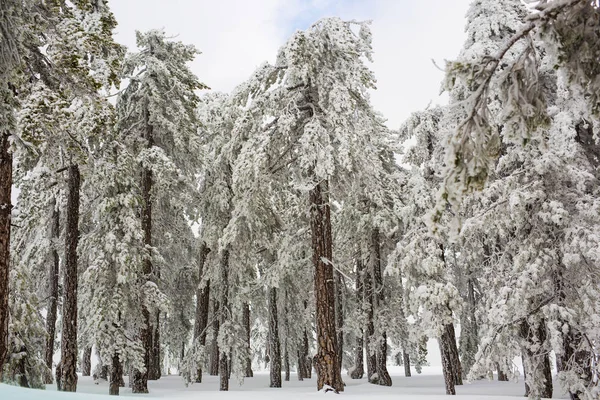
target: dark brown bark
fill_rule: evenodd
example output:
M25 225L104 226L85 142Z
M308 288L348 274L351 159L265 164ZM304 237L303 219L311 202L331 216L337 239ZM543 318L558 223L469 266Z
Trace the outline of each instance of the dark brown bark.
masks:
M209 313L210 289L210 282L208 279L203 286L199 285L196 291L196 310L194 328L194 341L199 341L200 345L205 346L206 340ZM200 249L198 277L200 283L202 282L204 267L206 260L206 258L210 250L204 242L203 242ZM202 365L199 364L196 373L195 382L199 383L202 382Z
M315 270L314 278L316 306L317 354L314 359L317 376L317 387L319 391L326 385L330 386L333 390L339 392L345 390L338 361L338 347L335 322L335 294L332 259L332 239L328 181L323 181L311 190L309 194L311 209L311 228L313 255L313 263Z
M160 379L162 371L161 365L160 350L160 331L159 333L160 325L160 312L156 312L153 323L151 336L152 346L150 354L150 367L148 373L148 380L156 380Z
M209 373L211 376L215 376L219 375L219 364L220 354L217 342L217 338L219 333L220 325L219 316L220 310L220 306L218 300L213 299L213 336L211 344L211 355L209 369Z
M277 295L277 289L273 287L269 289L269 335L270 357L270 387L275 388L280 388L282 384L281 379L281 355L279 335L278 322Z
M68 169L68 191L66 221L65 254L65 260L63 284L64 290L63 299L61 353L61 391L76 392L78 378L76 373L78 357L77 344L77 301L78 279L78 264L77 251L79 235L79 203L80 175L78 165L73 164Z
M371 269L373 276L374 299L375 305L378 310L383 308L385 304L385 299L383 281L381 270L381 258L380 239L379 228L374 228L371 233L370 255ZM380 338L376 341L378 342L376 359L377 383L383 386L392 386L392 381L386 366L387 358L387 335L385 331L380 331Z
M220 268L221 288L221 299L220 306L221 304L220 321L221 325L224 325L230 316L228 312L229 305L228 304L229 284L228 280L229 260L229 250L226 249L222 251ZM220 388L221 391L228 391L229 387L229 363L228 358L229 349L221 349L220 353L219 364Z
M364 374L364 330L360 327L356 340L354 366L350 375L352 379L361 379ZM359 245L355 261L356 273L356 300L357 308L362 311L364 302L364 266Z
M448 343L449 347L450 355L452 362L452 369L454 380L455 385L463 385L462 374L462 367L460 361L455 332L454 324L447 324L446 328L449 339Z
M51 256L49 272L49 289L48 308L46 320L46 327L48 335L46 339L45 360L46 365L51 372L52 369L56 331L56 325L58 304L59 274L59 257L57 249L59 234L60 236L60 213L56 205L55 198L52 202L53 209L52 212L52 222L50 231L51 245ZM53 384L52 374L48 374L45 381L46 384ZM83 376L89 376L89 374Z
M553 390L552 376L548 352L545 348L544 344L547 338L547 334L544 321L543 320L534 326L523 320L520 327L521 336L526 343L523 349L524 369L527 373L526 380L526 394L532 393L541 397L551 398Z
M118 354L114 354L112 360L112 364L110 372L109 395L119 395L120 387L124 387L123 372L123 367Z
M374 296L372 276L371 272L368 268L364 274L364 278L363 282L364 286L364 295L365 299L364 302L366 309L366 324L365 347L367 355L366 357L367 361L367 377L369 382L374 382L374 377L376 376L377 362L376 352L372 351L371 343L374 338L375 331L374 322Z
M445 385L447 395L455 395L455 381L452 369L453 369L453 363L449 349L449 343L448 345L449 338L447 334L447 330L445 329L439 341L440 351L443 370L443 374Z
M337 355L338 367L340 371L342 370L343 354L344 336L343 332L344 322L343 295L343 287L342 276L338 271L334 271L335 287L335 304L336 326L338 344L337 349Z
M146 306L142 305L142 314L144 325L140 332L140 340L144 348L144 371L135 371L132 389L132 393L148 393L148 387L147 383L154 358L153 353L154 343L152 322L150 313ZM143 166L141 180L142 203L141 222L142 230L144 233L144 244L147 250L152 247L152 203L151 194L153 183L153 174L151 169ZM144 114L144 129L141 137L146 141L146 148L150 149L154 146L153 131L153 127L149 121L149 112L147 109ZM147 254L143 262L142 274L142 284L148 280L152 280L152 274L153 270L151 254Z
M250 312L250 307L249 303L245 302L243 306L243 324L245 329L246 337L247 356L246 363L245 373L245 377L253 377L252 362L251 350L250 341L251 335Z
M10 250L11 220L11 214L12 206L11 202L12 180L12 154L10 151L9 132L2 131L0 134L0 378L1 378L8 351L8 304L9 282Z
M411 372L410 357L409 353L405 350L402 351L404 369L405 373L405 377L410 377L412 376Z
M497 377L498 381L509 381L508 376L502 369L499 363L496 363Z
M87 346L84 350L82 360L82 376L90 376L91 374L91 362L92 348L91 346Z

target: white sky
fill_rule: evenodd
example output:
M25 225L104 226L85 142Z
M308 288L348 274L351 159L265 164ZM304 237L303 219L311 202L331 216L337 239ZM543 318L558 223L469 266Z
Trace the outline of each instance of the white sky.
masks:
M191 66L201 81L217 91L228 92L241 83L264 61L274 62L278 48L298 29L304 30L321 17L338 16L344 19L373 20L374 62L371 66L378 80L378 90L372 94L372 103L388 120L389 127L395 129L413 112L424 108L430 103L445 102L438 95L443 73L432 64L432 58L442 68L446 59L456 58L464 40L464 19L470 0L446 0L434 2L419 0L112 0L110 5L118 21L117 40L135 50L135 30L163 28L168 35L177 35L177 40L194 44L202 53Z

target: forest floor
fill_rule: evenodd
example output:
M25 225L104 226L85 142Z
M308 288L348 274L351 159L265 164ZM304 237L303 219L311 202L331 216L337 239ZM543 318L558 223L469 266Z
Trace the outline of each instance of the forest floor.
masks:
M281 389L269 388L269 378L268 371L260 371L252 378L246 378L242 387L232 378L229 392L219 392L218 377L204 375L204 383L185 386L181 377L174 375L164 377L157 381L149 381L150 394L144 395L132 395L130 388L121 388L121 396L127 396L181 400L214 399L249 400L258 399L265 400L286 398L284 400L308 399L324 395L316 391L316 378L298 381L293 373L289 382L284 381ZM365 379L353 380L345 375L346 388L342 396L357 400L396 400L400 399L429 400L449 400L445 394L444 383L440 367L425 367L422 374L415 374L410 379L403 376L403 367L389 367L393 382L393 387L385 387L369 384ZM96 385L91 377L79 377L78 394L56 392L56 385L48 385L46 391L24 389L0 384L0 400L107 400L108 383L103 381ZM510 400L523 399L524 387L522 380L505 382L482 380L456 387L457 395L452 400ZM569 398L556 388L554 398L565 399Z

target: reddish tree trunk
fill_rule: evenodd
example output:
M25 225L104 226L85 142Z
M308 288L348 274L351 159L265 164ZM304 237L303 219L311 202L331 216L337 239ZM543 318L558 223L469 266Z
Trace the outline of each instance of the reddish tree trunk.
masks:
M77 344L77 301L78 279L78 265L77 252L79 233L78 225L79 221L79 205L80 173L77 165L70 165L68 171L68 191L66 225L65 252L65 263L63 284L64 288L62 336L61 343L61 381L60 386L62 391L76 392L78 378L76 373L78 357Z
M332 259L332 240L328 182L324 181L310 191L312 248L313 248L313 263L315 270L314 278L316 306L317 354L314 360L318 376L317 387L319 391L326 385L330 386L333 390L339 392L344 390L338 359L338 348L335 318L335 294Z

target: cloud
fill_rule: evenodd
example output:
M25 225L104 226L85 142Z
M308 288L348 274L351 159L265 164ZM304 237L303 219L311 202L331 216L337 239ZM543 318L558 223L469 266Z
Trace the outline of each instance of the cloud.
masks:
M378 80L378 90L372 94L373 105L387 117L390 128L397 128L412 112L425 108L430 101L436 102L445 101L438 96L443 73L434 66L431 60L435 59L441 67L444 59L453 59L458 53L464 39L464 17L470 0L450 0L435 3L410 0L232 0L210 1L184 0L121 0L110 3L119 23L117 40L135 50L135 31L162 28L169 34L178 35L179 40L196 45L202 53L191 66L200 79L214 90L228 92L247 78L264 61L274 62L277 50L296 29L305 29L321 17L338 16L344 19L373 20L373 42L376 60L371 66Z

